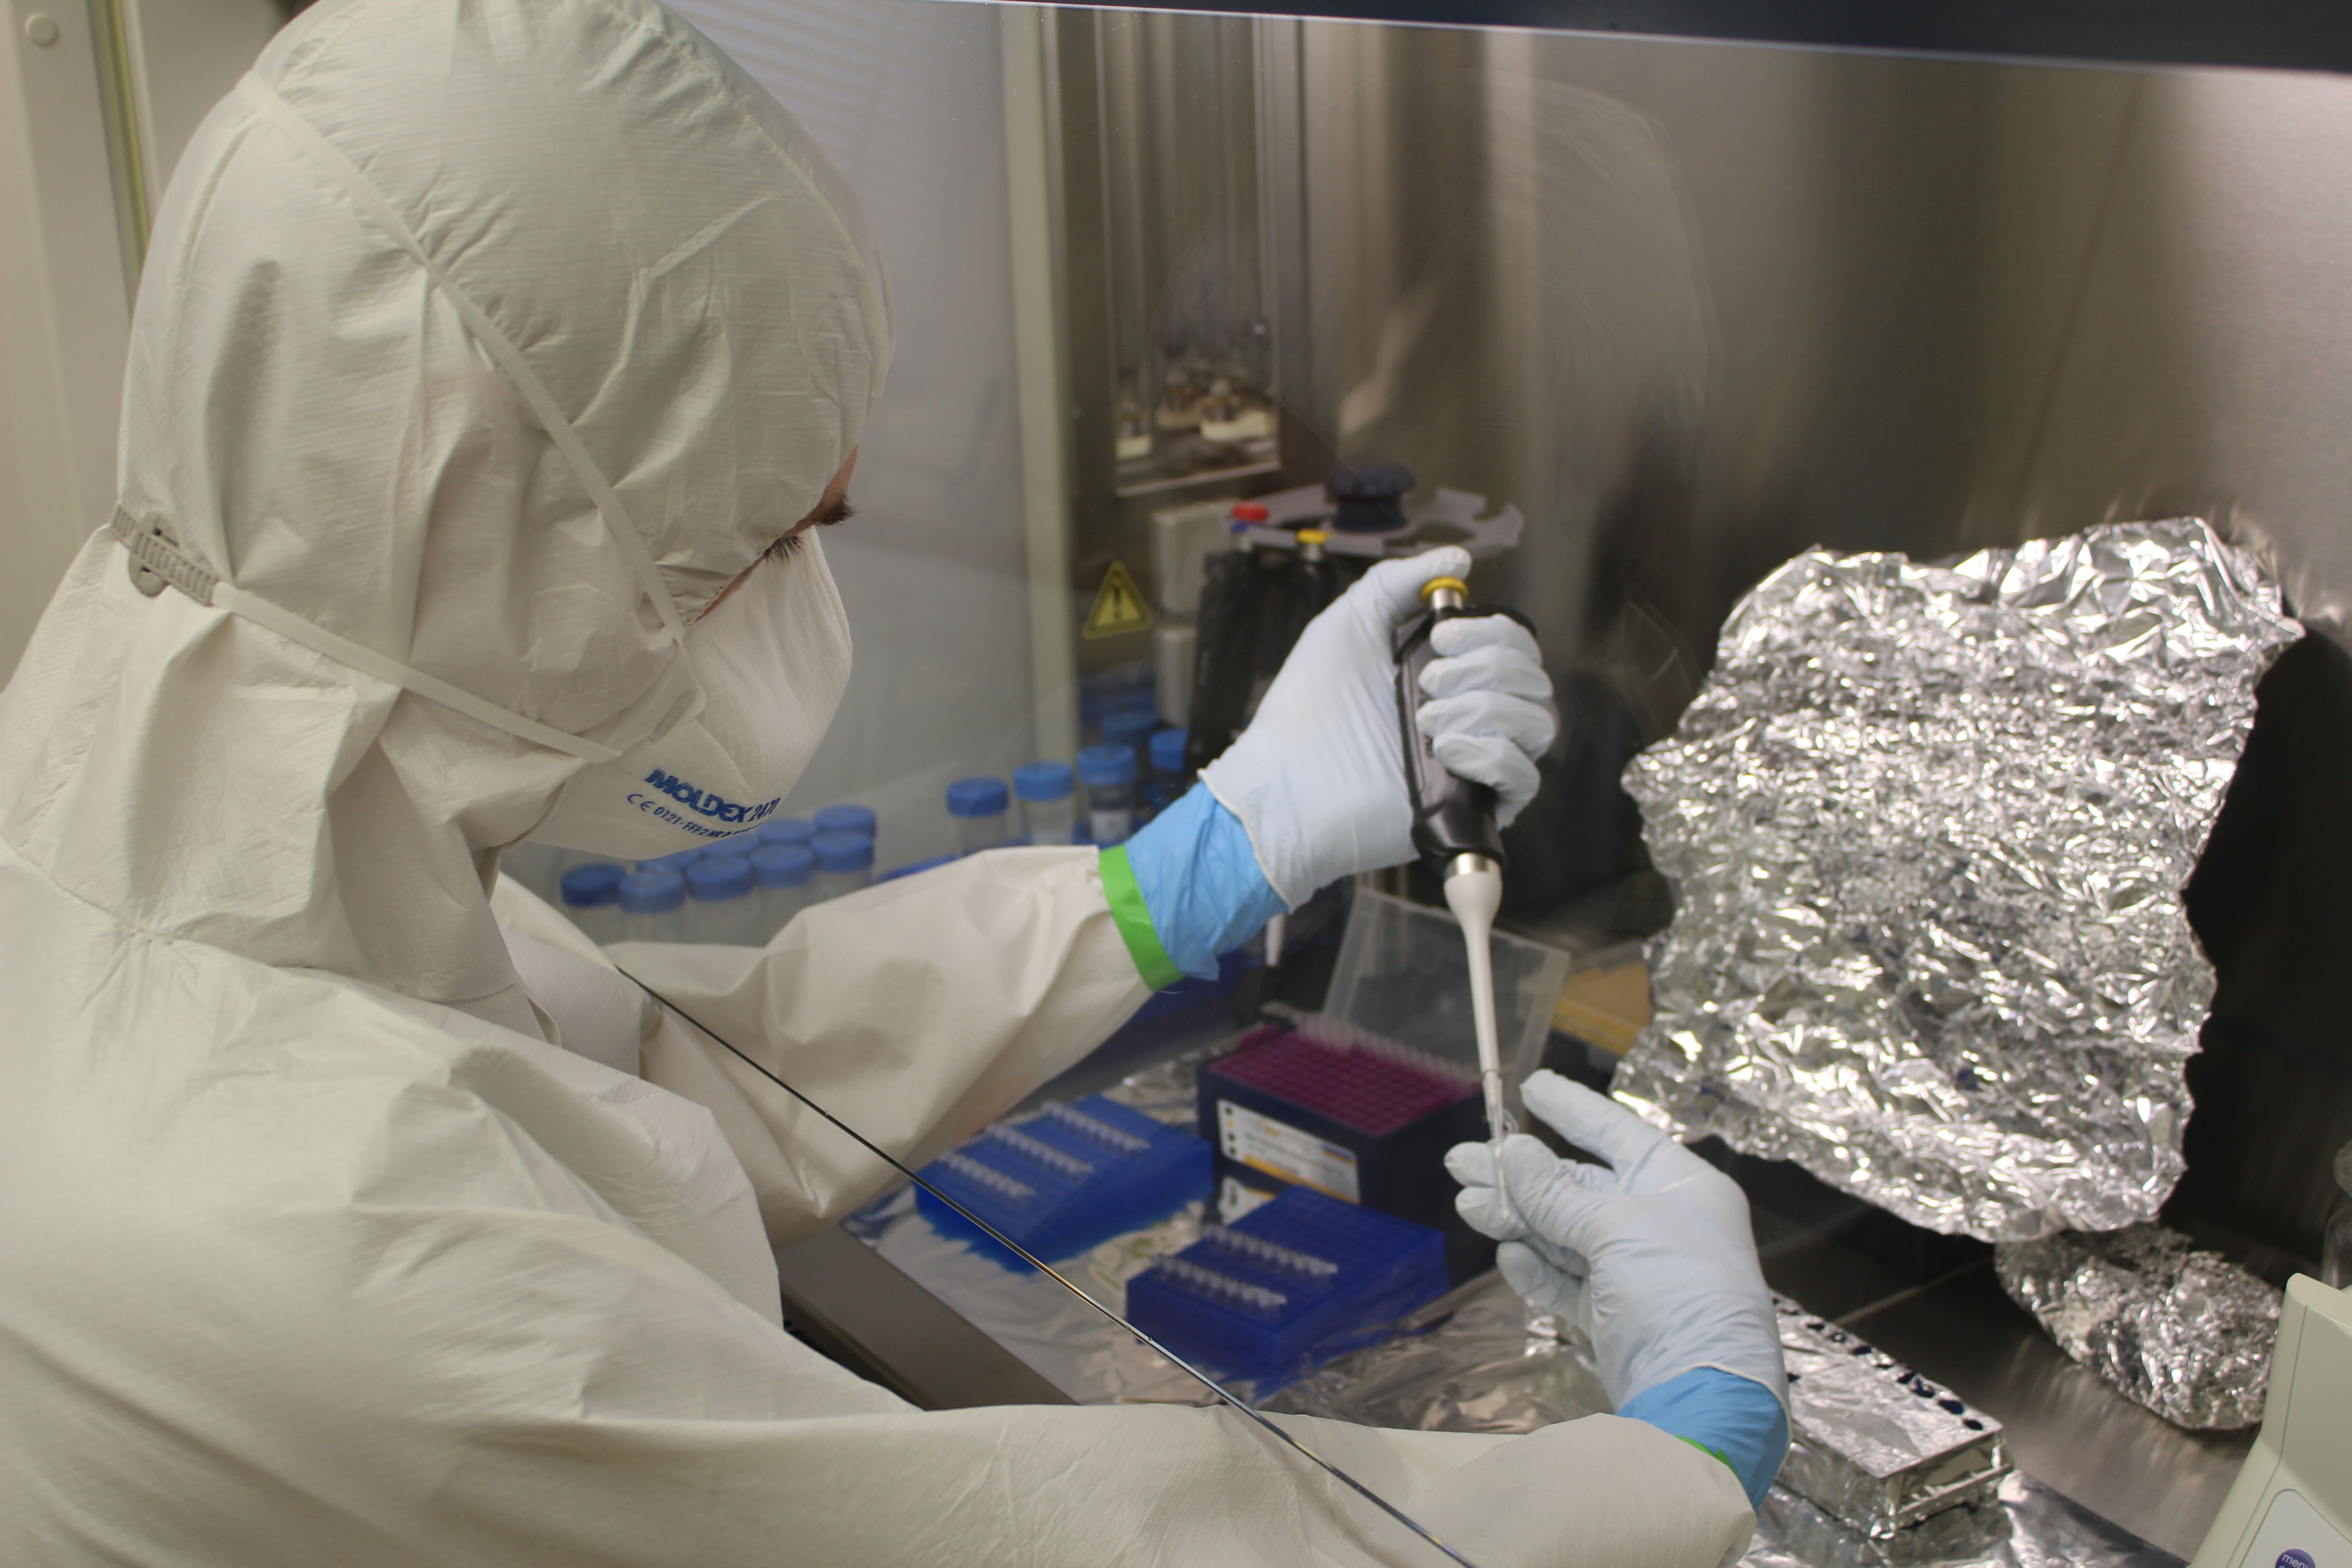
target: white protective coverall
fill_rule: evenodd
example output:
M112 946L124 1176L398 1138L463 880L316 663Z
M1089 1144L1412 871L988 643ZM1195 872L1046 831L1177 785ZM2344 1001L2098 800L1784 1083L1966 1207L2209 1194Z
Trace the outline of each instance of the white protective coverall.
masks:
M1436 1554L1227 1411L1169 1407L916 1410L812 1352L781 1328L771 1247L835 1217L877 1188L884 1173L632 990L560 915L496 880L498 848L527 836L581 760L459 710L469 702L572 734L609 725L668 665L672 634L809 506L856 441L887 360L887 299L854 202L790 118L696 33L642 0L341 0L299 17L198 133L170 187L142 282L126 395L121 497L228 587L142 591L122 542L101 532L71 566L0 705L0 962L6 1015L0 1153L0 1561L13 1565L757 1564L1425 1563ZM1100 1042L1144 997L1087 848L995 853L808 911L765 950L635 950L657 980L909 1162L929 1158ZM1752 1515L1724 1465L1644 1424L1602 1415L1516 1438L1296 1425L1480 1564L1717 1565L1743 1548Z

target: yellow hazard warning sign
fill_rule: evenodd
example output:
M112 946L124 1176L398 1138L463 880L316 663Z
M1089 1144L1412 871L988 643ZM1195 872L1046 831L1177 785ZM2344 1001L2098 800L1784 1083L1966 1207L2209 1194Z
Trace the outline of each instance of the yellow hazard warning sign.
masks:
M1083 625L1082 637L1089 640L1146 630L1153 625L1153 615L1129 572L1121 562L1112 562Z

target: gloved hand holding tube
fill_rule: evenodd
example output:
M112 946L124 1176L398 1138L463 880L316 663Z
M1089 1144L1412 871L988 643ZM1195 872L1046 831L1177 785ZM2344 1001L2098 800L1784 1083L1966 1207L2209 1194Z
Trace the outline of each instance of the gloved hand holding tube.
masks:
M1496 1262L1506 1279L1533 1308L1567 1318L1591 1336L1604 1389L1623 1415L1645 1420L1714 1453L1731 1467L1755 1501L1776 1474L1787 1445L1786 1380L1774 1307L1756 1255L1746 1197L1731 1178L1604 1096L1546 1070L1521 1086L1526 1106L1575 1145L1606 1163L1591 1164L1562 1160L1532 1135L1516 1135L1503 1143L1499 1185L1494 1152L1484 1144L1459 1144L1447 1155L1448 1171L1465 1184L1455 1205L1466 1223L1502 1242Z

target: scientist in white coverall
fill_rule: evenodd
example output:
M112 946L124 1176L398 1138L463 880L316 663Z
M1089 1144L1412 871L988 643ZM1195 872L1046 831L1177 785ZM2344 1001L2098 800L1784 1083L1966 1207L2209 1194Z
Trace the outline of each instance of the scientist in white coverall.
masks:
M305 13L201 128L171 184L142 278L126 384L119 512L70 567L0 704L0 957L7 1019L0 1100L0 1560L15 1568L420 1564L1417 1564L1435 1552L1228 1410L1171 1407L917 1410L814 1353L782 1329L772 1251L878 1191L889 1173L635 989L564 919L498 876L500 849L527 838L635 857L706 840L782 796L824 731L847 672L848 632L810 522L834 510L890 353L883 276L851 195L788 116L704 39L646 0L342 0ZM1466 563L1441 552L1378 568L1308 630L1254 725L1195 792L1123 850L1007 849L811 909L765 948L621 949L647 979L908 1163L931 1159L1091 1049L1162 984L1335 878L1409 854L1384 642L1426 577ZM1608 1163L1565 1165L1529 1139L1507 1150L1508 1205L1481 1149L1456 1152L1465 1214L1499 1237L1513 1285L1589 1324L1622 1411L1513 1437L1294 1423L1295 1430L1481 1564L1714 1565L1737 1558L1785 1438L1776 1337L1737 1188L1598 1096L1539 1077L1529 1103ZM1533 643L1505 621L1446 630L1424 715L1448 763L1524 805L1552 728Z

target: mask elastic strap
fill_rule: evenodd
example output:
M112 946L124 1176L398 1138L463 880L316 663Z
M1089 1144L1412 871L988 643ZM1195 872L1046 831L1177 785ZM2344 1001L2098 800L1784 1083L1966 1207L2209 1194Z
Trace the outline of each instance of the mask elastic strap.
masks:
M151 598L170 584L199 604L234 613L341 664L427 699L499 730L593 763L618 760L626 746L676 721L696 696L687 659L674 656L660 679L612 723L607 741L592 740L537 721L351 640L230 584L182 550L168 527L158 521L143 524L118 508L107 531L128 551L132 584Z
M268 122L285 133L311 161L345 190L376 226L412 257L523 398L583 485L677 646L682 644L685 626L668 591L628 515L555 400L512 342L456 283L423 246L404 220L362 174L267 84L249 73L240 80L237 89Z

